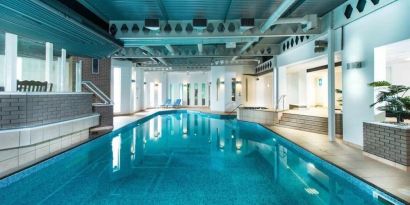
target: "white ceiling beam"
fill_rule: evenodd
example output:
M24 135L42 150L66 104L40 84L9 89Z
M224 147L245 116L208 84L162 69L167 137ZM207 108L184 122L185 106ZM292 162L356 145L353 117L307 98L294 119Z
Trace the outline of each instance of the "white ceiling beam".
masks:
M150 54L152 56L156 56L154 50L151 48L147 46L141 46L140 48L144 50ZM160 57L156 57L156 59L166 66L169 64L164 60L164 59Z
M272 14L268 19L262 26L260 30L261 33L265 33L272 25L274 25L277 20L293 5L297 0L284 0L279 6Z
M175 49L171 46L173 45L167 44L165 46L167 50L172 54L170 55L175 55Z

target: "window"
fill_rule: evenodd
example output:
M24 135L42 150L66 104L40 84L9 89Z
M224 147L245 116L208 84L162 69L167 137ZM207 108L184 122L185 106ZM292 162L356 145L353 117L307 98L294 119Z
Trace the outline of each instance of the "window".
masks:
M198 105L198 93L199 95L198 90L198 83L195 83L194 86L194 104L197 105Z
M205 100L206 90L206 84L204 83L202 83L202 90L201 94L202 98L202 105L205 106L205 102L206 98Z
M219 92L220 84L220 80L221 79L217 78L216 85L216 101L220 100L219 99Z
M190 100L190 82L189 84L188 82L186 90L187 89L186 91L187 93L187 105L191 105Z
M245 81L245 92L246 102L248 102L248 78L246 78Z
M99 74L99 59L93 58L92 61L92 74Z
M236 101L236 78L232 78L232 94L231 99L233 102Z

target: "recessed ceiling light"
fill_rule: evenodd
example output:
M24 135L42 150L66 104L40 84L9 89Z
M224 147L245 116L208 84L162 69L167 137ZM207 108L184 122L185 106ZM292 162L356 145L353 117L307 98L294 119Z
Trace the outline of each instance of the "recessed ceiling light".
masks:
M406 58L405 61L410 61L410 58Z

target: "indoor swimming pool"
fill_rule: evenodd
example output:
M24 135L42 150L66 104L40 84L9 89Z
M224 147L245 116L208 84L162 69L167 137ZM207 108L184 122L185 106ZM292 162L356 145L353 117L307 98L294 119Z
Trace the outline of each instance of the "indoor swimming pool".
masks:
M387 194L380 191L317 157L260 125L236 120L226 116L208 115L197 112L183 111L169 111L152 115L106 135L8 177L0 180L0 204L150 204L323 204L366 204L401 203Z

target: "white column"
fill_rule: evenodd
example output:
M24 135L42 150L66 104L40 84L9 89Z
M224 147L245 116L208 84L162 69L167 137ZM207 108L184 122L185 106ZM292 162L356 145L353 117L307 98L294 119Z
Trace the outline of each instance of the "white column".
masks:
M335 100L335 57L334 52L335 48L334 35L334 30L330 28L328 32L328 135L329 141L334 141L336 133L335 132Z
M75 92L82 92L82 88L81 90L82 84L82 60L80 60L80 61L76 63L76 73L75 78L76 76Z
M279 73L278 72L277 61L277 57L274 57L273 62L273 87L272 85L273 93L273 108L277 110L278 109L279 93L279 81L278 77Z
M17 35L8 33L6 33L5 36L5 76L4 74L5 90L7 92L16 92L17 90L17 75L16 71L17 65L17 47L18 39Z
M61 51L61 58L59 62L60 63L59 68L59 76L58 87L59 92L63 92L66 91L65 87L65 83L67 80L65 65L66 65L66 51L67 50L63 49Z
M48 42L46 42L46 48L45 46L46 51L45 62L45 82L46 80L49 84L51 81L51 76L50 78L51 71L53 64L53 44Z

